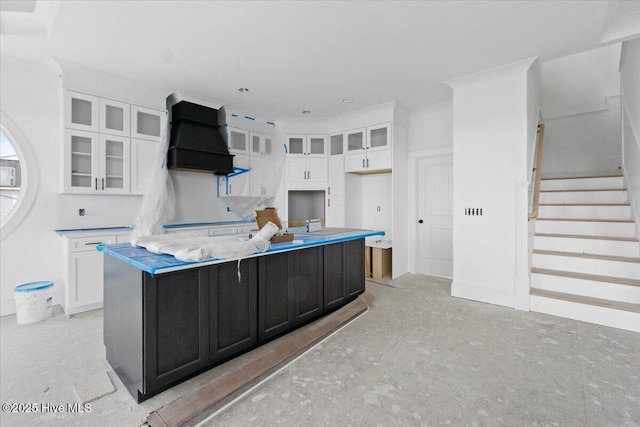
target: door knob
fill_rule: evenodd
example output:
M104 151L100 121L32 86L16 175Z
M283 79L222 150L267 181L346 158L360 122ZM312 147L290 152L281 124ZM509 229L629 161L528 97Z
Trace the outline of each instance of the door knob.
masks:
M418 222L421 224L424 222L421 218Z

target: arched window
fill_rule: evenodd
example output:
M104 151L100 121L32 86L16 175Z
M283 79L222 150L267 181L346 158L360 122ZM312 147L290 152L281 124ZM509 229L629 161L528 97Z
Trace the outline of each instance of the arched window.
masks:
M25 136L13 121L3 113L0 113L0 238L4 239L24 218L32 205L37 191L38 175L36 159Z

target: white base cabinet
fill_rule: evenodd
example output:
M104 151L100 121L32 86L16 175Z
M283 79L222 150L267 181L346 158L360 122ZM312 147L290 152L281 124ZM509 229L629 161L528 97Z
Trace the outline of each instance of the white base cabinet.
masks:
M103 307L103 285L104 281L103 254L95 248L100 244L111 244L116 243L117 239L115 235L93 235L83 237L66 239L67 255L67 267L65 285L65 296L63 308L67 316Z
M68 235L64 238L67 257L65 276L65 295L62 307L67 316L103 307L104 268L103 253L96 250L99 244L127 243L133 239L134 235L128 231L119 231L112 234L105 234L97 231L94 233L80 232ZM258 228L255 222L219 225L208 225L173 228L167 230L167 234L186 233L208 236L236 234L252 234L257 232Z

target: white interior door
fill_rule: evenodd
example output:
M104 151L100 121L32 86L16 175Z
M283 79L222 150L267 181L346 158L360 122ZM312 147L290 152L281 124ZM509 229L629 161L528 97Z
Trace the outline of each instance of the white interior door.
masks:
M451 155L434 157L426 157L417 160L416 176L417 200L416 207L417 235L415 252L416 256L416 273L452 278L453 274L453 163Z

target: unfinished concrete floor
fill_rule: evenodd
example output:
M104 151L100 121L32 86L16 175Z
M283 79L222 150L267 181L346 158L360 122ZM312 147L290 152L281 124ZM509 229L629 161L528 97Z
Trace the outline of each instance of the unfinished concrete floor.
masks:
M300 425L381 426L398 425L619 426L640 426L640 334L534 313L524 312L450 297L450 280L410 274L394 282L392 287L367 282L367 289L376 296L372 309L208 420L205 413L197 421L206 426ZM91 413L52 412L23 414L0 413L1 426L46 426L140 426L148 414L241 362L242 357L205 373L137 405L105 362L102 341L102 310L98 310L67 318L62 313L35 325L16 325L15 316L0 318L0 374L2 403L66 404L79 402L73 384L82 387L108 373L116 391L91 402Z

